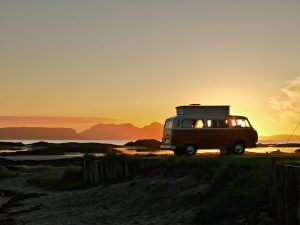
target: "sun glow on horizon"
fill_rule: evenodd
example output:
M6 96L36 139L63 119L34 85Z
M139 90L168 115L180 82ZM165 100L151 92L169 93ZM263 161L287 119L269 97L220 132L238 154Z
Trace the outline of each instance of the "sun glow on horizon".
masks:
M80 1L42 1L30 0L24 1L0 1L0 26L2 33L0 47L0 91L1 115L14 115L43 117L48 116L94 118L114 118L118 121L103 120L104 123L131 123L139 128L156 121L162 123L169 117L175 115L175 106L193 103L212 105L231 105L231 115L245 115L260 135L271 135L291 132L300 118L300 66L299 62L300 48L300 2L294 1L284 2L278 1L274 2L260 1L193 1L189 2L168 0L162 2L154 1L88 1L89 5ZM101 120L77 122L66 120L61 122L1 122L0 126L13 125L66 126L82 130L101 122Z

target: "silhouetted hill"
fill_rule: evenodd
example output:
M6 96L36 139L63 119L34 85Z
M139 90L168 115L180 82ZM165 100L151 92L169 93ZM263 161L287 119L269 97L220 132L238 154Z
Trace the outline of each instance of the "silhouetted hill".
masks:
M145 147L149 149L160 149L161 142L157 140L153 139L142 139L144 140L139 140L131 142L126 143L124 146L133 147L131 146L138 147Z
M69 140L84 139L82 136L77 133L74 129L68 128L52 128L30 127L25 127L19 128L14 127L12 128L0 128L0 139L5 140L9 140L18 139L22 140L38 139L43 140L41 139L48 140Z
M140 139L155 139L159 140L162 138L163 126L162 124L155 122L141 128L136 127L129 123L119 124L120 125L112 124L103 124L101 123L79 134L86 138L90 139L113 140L126 140L135 139L133 140Z
M278 134L280 135L265 136L261 136L260 135L259 140L288 140L290 138L290 134ZM296 140L300 140L300 135L293 135L291 139L291 141Z

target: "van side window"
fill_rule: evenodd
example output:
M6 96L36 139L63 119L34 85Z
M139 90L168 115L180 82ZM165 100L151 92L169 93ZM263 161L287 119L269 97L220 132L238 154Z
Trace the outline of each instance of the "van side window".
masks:
M197 120L196 124L195 124L194 128L203 128L204 126L203 120Z
M191 120L183 120L181 125L182 125L183 128L193 128L193 121Z
M227 128L229 127L228 120L224 120L218 119L220 120L207 120L207 128Z
M218 128L218 120L207 120L207 127L210 128Z
M204 126L203 120L199 120L195 119L196 120L187 119L185 120L183 120L181 124L182 128L203 128Z
M218 120L219 124L219 128L228 128L229 127L228 120Z

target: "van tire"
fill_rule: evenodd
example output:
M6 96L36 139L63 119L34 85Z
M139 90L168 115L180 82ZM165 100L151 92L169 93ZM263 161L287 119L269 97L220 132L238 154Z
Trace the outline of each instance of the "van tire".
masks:
M185 145L184 149L184 153L188 156L192 156L196 154L197 152L197 146L195 145L189 144L191 145Z
M183 149L175 149L174 152L175 155L180 156L184 154L184 153Z
M245 143L242 141L238 141L233 145L232 150L232 152L235 154L240 155L244 154L245 150Z

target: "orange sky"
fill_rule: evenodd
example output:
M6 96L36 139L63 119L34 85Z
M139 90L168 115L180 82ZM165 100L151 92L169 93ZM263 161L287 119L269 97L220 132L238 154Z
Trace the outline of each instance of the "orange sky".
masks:
M231 105L231 114L247 115L261 136L282 133L290 133L300 118L300 1L233 1L181 1L177 0L155 1L73 1L69 0L53 1L30 0L26 1L0 1L0 101L1 107L0 116L87 118L98 118L90 122L79 121L50 123L46 121L9 122L2 120L0 126L32 125L49 126L67 126L81 130L100 122L111 122L115 123L130 122L140 127L155 121L163 123L166 118L175 114L175 106L193 103Z

